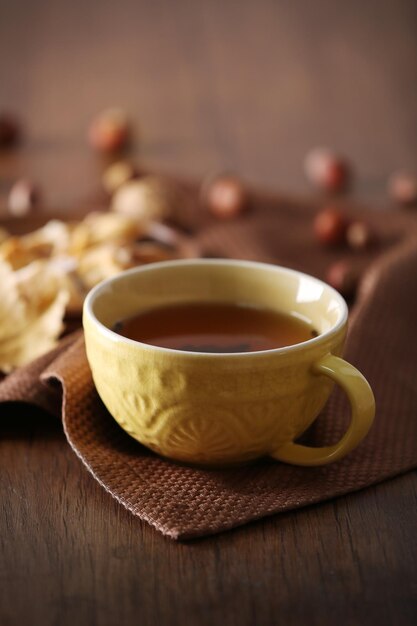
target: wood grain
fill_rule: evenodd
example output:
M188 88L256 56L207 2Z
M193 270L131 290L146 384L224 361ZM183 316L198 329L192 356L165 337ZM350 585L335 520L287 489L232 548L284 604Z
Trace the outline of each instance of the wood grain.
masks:
M24 121L26 137L19 151L0 154L0 212L13 179L23 175L39 181L44 190L44 204L49 211L66 212L95 196L102 164L89 153L84 132L95 112L108 105L121 104L138 123L139 143L133 154L150 165L186 175L200 175L214 168L233 168L254 184L288 192L307 190L301 166L306 149L315 144L328 144L349 155L358 170L354 194L377 205L386 204L385 178L396 167L415 167L417 160L417 37L417 4L412 0L336 3L325 0L210 2L126 0L118 5L108 0L97 3L28 0L0 3L0 107L16 111ZM275 624L409 626L417 618L416 473L412 473L367 490L323 505L266 520L205 540L177 545L127 514L86 472L65 441L59 422L23 407L0 409L0 622L2 626L66 624L79 626L124 624L261 626Z
M269 519L215 537L180 545L159 535L146 524L140 523L117 504L85 471L66 443L59 424L52 419L26 410L11 409L7 417L3 416L0 458L2 531L1 536L0 601L2 625L31 624L202 624L226 623L231 625L302 624L413 624L416 607L416 562L414 514L417 494L415 476L410 474L357 494L319 506Z
M155 167L197 177L214 168L233 168L254 184L298 193L307 189L301 164L309 147L325 144L343 152L353 161L356 171L355 194L386 205L385 182L392 169L415 168L417 160L417 36L417 4L411 0L334 3L330 0L307 0L211 1L124 0L122 8L110 0L93 3L40 0L26 0L24 4L5 0L0 5L0 106L18 112L26 128L26 150L0 160L4 191L16 174L33 177L44 187L45 201L54 210L73 206L93 189L100 167L86 146L86 130L93 115L108 105L124 106L137 124L138 146L135 155Z

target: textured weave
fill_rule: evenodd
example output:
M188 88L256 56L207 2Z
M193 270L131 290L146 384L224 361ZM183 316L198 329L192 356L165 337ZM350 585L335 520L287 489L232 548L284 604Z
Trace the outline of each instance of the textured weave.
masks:
M32 402L54 412L62 385L64 392L62 419L68 441L88 469L106 490L130 511L170 537L184 539L218 532L270 514L300 507L360 489L417 466L417 216L382 214L369 214L369 219L377 224L381 241L380 248L355 258L357 263L367 264L375 257L362 281L358 298L353 313L344 357L361 370L370 382L376 396L377 412L375 423L367 437L354 452L338 463L320 468L300 468L266 460L244 467L226 470L202 470L178 465L157 456L129 437L110 416L95 391L85 354L82 334L78 333L69 337L53 352L11 375L0 384L0 400L23 400ZM203 248L212 254L271 260L322 276L327 263L341 253L336 251L322 251L311 238L311 208L269 199L257 203L257 210L236 222L223 225L207 220L198 235ZM346 428L348 411L342 394L335 393L324 411L303 441L324 446L337 440Z

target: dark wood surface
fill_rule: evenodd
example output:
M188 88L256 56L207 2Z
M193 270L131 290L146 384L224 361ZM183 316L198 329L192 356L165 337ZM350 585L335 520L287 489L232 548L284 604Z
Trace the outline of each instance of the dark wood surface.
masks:
M214 168L232 167L252 183L282 192L306 192L302 168L303 153L312 145L329 144L352 158L357 171L354 195L377 206L386 205L385 178L395 168L417 166L417 4L411 0L339 3L322 0L310 4L304 0L241 2L134 1L85 3L26 0L0 3L0 107L16 111L25 123L26 136L19 151L0 155L0 203L14 179L24 174L43 185L46 209L66 213L96 191L101 165L85 146L85 129L94 113L107 105L120 104L137 120L142 140L134 153L147 164L184 175L201 175ZM127 513L90 477L67 445L59 422L26 408L2 407L0 431L0 622L2 626L38 625L191 624L270 625L412 625L417 619L416 517L417 483L415 472L329 503L261 521L218 536L185 544L173 543Z

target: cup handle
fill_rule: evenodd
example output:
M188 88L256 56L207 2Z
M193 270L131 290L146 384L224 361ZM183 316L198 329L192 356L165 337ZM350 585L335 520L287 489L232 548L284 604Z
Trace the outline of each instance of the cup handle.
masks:
M353 366L339 357L329 354L316 362L312 367L314 374L328 376L341 386L347 395L351 406L351 421L347 431L337 444L324 447L310 447L290 442L282 446L275 452L270 455L274 459L295 465L308 466L316 466L328 464L342 458L358 445L368 432L372 424L375 413L375 400L372 390L364 376Z

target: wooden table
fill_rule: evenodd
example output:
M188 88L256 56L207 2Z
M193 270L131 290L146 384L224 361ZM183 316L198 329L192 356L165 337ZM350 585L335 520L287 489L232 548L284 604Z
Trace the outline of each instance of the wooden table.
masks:
M28 0L0 5L0 106L19 113L27 129L20 151L0 156L0 196L2 203L14 178L24 175L41 183L47 209L65 213L88 197L98 186L100 165L85 145L85 129L94 113L107 105L120 104L138 121L141 141L135 155L149 165L187 175L199 175L214 168L233 168L254 184L288 192L306 192L302 169L302 159L308 147L325 143L349 155L357 170L354 195L377 206L386 205L385 178L395 168L416 166L417 54L417 9L414 0L349 3L290 1L190 2L138 1L86 3ZM184 544L173 543L127 513L90 477L67 445L59 423L42 414L17 408L1 409L0 442L0 625L67 625L240 625L412 625L417 621L416 520L417 482L415 472L323 505L267 519L215 537Z

